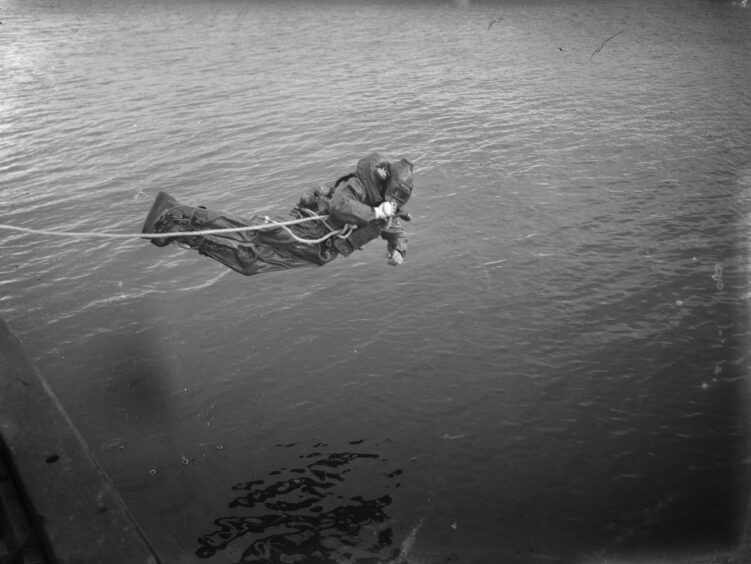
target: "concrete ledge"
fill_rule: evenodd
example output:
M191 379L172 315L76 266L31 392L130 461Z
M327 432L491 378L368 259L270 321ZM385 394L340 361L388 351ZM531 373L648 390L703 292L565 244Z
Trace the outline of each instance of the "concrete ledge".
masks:
M37 532L46 561L75 564L96 562L157 564L159 559L119 495L45 381L30 361L19 340L4 320L0 319L0 446L17 491L31 522L31 529Z

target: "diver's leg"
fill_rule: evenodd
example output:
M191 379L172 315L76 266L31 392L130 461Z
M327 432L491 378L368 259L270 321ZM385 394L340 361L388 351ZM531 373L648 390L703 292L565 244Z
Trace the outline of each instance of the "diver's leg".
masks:
M165 223L161 220L163 215L171 209L178 205L178 202L168 194L164 192L159 192L143 224L142 233L155 233L168 231L170 229L164 229ZM151 243L159 247L165 247L170 243L170 239L165 239L149 238Z
M195 207L180 204L177 200L164 192L159 192L146 218L141 233L162 233L200 231L204 230L249 227L249 222L226 213L207 209L203 207ZM253 231L239 231L217 234L218 237L230 239L241 243L251 241L253 237ZM149 238L156 245L162 247L167 245L174 240L185 243L182 237L171 237L167 238Z
M201 254L209 257L246 276L260 273L321 264L329 261L333 256L329 252L323 259L320 246L297 243L286 231L280 228L258 230L254 229L217 234L199 235L191 236L190 231L243 227L255 227L268 226L268 219L255 215L248 220L233 217L223 212L219 212L200 207L178 206L169 213L179 218L180 229L186 231L186 236L177 238L178 242L195 249Z
M255 240L257 231L252 230L246 230L215 234L189 236L177 238L179 242L197 250L201 254L209 257L242 274L249 275L257 273L262 266L259 261L258 250ZM181 230L189 231L201 231L205 230L250 227L251 223L243 219L237 218L225 213L207 209L202 207L194 208L187 206L180 206L173 211L181 216L178 220L182 225Z
M235 217L226 213L199 207L183 205L164 193L159 193L143 227L143 233L157 233L180 232L182 236L152 239L153 244L162 247L173 241L196 250L201 254L209 257L246 276L258 273L327 263L338 255L336 251L320 245L310 245L296 242L287 231L280 228L257 230L246 230L217 234L193 235L192 232L216 229L268 226L268 219L256 215L248 220ZM317 239L329 231L323 224L312 222L307 224L295 226L295 230L305 239Z
M145 221L142 233L167 233L176 232L185 233L185 237L152 238L151 242L161 248L175 242L195 249L201 254L207 256L244 275L256 274L265 265L259 265L257 249L254 243L255 231L248 230L210 235L199 235L191 236L190 232L218 229L249 227L249 222L222 212L207 209L203 207L194 207L181 204L165 193L160 191Z

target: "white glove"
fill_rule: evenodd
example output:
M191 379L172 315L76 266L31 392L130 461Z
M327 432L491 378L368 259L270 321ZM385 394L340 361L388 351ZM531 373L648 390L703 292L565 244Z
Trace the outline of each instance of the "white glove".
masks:
M395 250L388 253L388 264L393 266L397 266L403 264L404 258L401 252L397 250Z
M396 207L391 201L387 201L374 208L376 219L385 219L390 218L394 216L396 212Z

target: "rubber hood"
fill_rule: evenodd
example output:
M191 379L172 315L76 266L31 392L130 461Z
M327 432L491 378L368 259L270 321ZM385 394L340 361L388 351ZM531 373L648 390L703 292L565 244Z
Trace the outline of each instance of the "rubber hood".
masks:
M365 188L368 198L374 203L378 203L384 200L384 192L386 184L385 178L379 175L378 169L389 171L389 159L383 154L378 152L374 152L359 160L357 166L356 174L363 184Z

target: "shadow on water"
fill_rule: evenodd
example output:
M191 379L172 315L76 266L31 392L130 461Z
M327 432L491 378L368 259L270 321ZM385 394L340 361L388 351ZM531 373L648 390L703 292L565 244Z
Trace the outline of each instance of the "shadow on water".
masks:
M237 562L323 562L342 561L375 562L397 561L405 557L403 547L393 545L393 521L387 511L393 500L389 491L399 486L400 469L389 469L387 461L376 454L361 452L332 452L325 443L315 443L313 452L298 455L299 466L282 468L268 472L264 477L236 484L232 489L238 494L228 505L232 513L214 520L215 529L200 537L195 553L199 558L208 559L223 553ZM298 444L283 444L276 447L295 450ZM361 440L349 444L362 444Z
M126 300L113 307L111 314L117 319L123 320L123 326L117 330L101 332L88 338L88 355L96 354L97 361L90 385L102 380L106 382L105 387L97 386L104 395L104 404L109 409L127 413L131 422L138 421L145 425L162 424L170 420L170 391L175 385L180 369L180 363L169 355L162 325L144 323L143 319L150 319L158 308L152 299Z
M169 415L165 381L169 382L173 377L170 367L153 350L149 334L120 336L117 353L118 360L113 369L113 374L106 388L108 403L116 409L122 409L146 423L167 422Z

